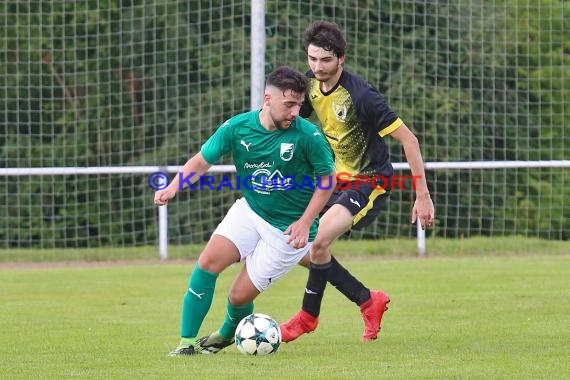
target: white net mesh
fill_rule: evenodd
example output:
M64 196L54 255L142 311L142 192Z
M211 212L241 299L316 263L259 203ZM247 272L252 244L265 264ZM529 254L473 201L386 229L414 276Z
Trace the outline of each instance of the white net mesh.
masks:
M567 160L570 139L568 103L563 100L570 87L568 16L564 18L566 2L488 1L400 1L324 3L320 2L269 2L267 21L271 36L268 40L269 59L274 65L300 63L299 70L306 70L307 66L299 37L308 23L317 19L333 20L343 27L349 45L345 68L370 80L419 137L425 161L438 162L512 160ZM568 169L447 170L428 172L428 179L435 200L438 217L438 236L455 237L478 235L521 235L560 239L569 238ZM413 193L409 192L393 192L389 213L361 236L411 236L415 229L407 223ZM405 159L398 144L391 144L393 161L402 163Z
M181 165L227 117L249 109L250 57L250 1L89 1L85 2L8 0L0 3L0 43L2 59L0 66L0 168L80 167L152 165ZM426 161L568 160L569 125L570 54L567 1L412 1L326 2L266 1L267 70L283 64L305 71L307 66L300 39L303 28L316 19L334 20L344 28L349 45L346 68L368 79L419 137ZM156 245L157 217L145 174L101 174L52 176L0 176L0 188L5 195L0 216L0 248L123 248L127 258L131 247ZM438 225L429 236L452 237L517 235L564 240L570 238L570 189L567 168L535 168L521 169L428 171L428 180L436 204ZM238 193L227 191L182 192L169 212L169 233L171 244L203 243ZM371 227L353 237L413 237L416 229L408 223L413 195L411 191L394 192L388 212ZM398 144L391 143L393 162L406 161Z
M244 111L249 105L247 46L249 36L245 27L248 10L242 3L202 7L183 1L127 2L123 1L89 2L50 1L38 2L8 1L0 5L3 29L1 42L4 53L1 79L5 129L0 140L2 148L1 168L62 167L182 164L200 145L213 129L232 114ZM2 186L11 196L6 199L7 214L0 219L0 247L72 247L125 246L154 244L156 237L156 210L152 203L152 193L142 175L41 176L2 177ZM203 242L233 195L216 191L192 194L193 206L182 193L176 208L171 209L172 238L174 242Z

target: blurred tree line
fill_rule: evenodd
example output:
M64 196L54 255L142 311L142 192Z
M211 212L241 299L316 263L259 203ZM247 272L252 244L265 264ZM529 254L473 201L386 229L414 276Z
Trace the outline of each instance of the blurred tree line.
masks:
M249 109L250 25L250 2L151 0L147 1L107 0L76 2L22 2L11 0L0 3L0 48L4 58L0 64L0 125L0 167L118 166L129 165L181 165L225 118ZM329 19L343 26L349 45L346 68L369 79L420 138L425 161L536 160L568 160L567 148L570 138L569 90L570 86L570 18L564 18L564 0L542 0L531 6L524 0L468 2L371 0L364 9L359 1L351 0L337 6L295 1L266 1L267 70L285 64L304 71L308 68L300 40L302 30L315 19ZM156 212L145 175L73 175L38 177L0 177L0 189L4 194L5 217L0 218L0 247L43 246L52 247L148 244L156 239ZM505 170L450 170L427 172L438 216L438 235L451 237L477 235L516 234L554 239L570 238L570 192L567 169L513 169ZM171 239L178 243L203 242L236 195L236 191L183 193L169 211ZM359 237L414 235L409 220L413 192L393 192L391 212ZM391 144L394 163L406 161L397 144Z

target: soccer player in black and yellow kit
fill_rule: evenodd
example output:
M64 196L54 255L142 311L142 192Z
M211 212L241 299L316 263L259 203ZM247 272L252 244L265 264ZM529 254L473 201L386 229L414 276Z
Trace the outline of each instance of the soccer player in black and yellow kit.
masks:
M318 118L323 132L335 155L335 167L337 174L344 173L344 177L323 211L317 235L310 250L310 269L301 310L281 327L283 342L291 341L306 333L312 332L317 326L321 303L327 280L359 306L365 323L365 330L361 340L367 341L376 339L384 312L390 299L383 291L371 291L347 271L331 256L330 247L336 239L351 229L363 228L371 223L385 206L390 190L382 188L394 174L385 140L385 136L391 136L402 145L415 182L416 197L412 211L411 221L421 223L422 228L431 227L434 221L435 211L426 182L424 167L418 140L380 95L367 81L345 70L346 41L338 25L325 21L317 21L306 29L303 36L303 43L307 54L310 70L307 74L311 79L301 116L308 117L314 112ZM382 184L371 181L364 184L361 178L382 178Z

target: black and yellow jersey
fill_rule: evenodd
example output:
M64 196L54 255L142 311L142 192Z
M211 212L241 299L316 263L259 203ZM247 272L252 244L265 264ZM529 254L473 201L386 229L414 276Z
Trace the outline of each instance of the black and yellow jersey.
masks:
M389 177L393 175L393 168L389 157L389 153L383 137L391 133L402 125L402 120L392 111L378 92L365 80L355 75L343 70L338 83L334 88L325 93L321 91L319 82L310 70L306 75L311 79L305 102L301 110L301 117L309 117L314 110L319 120L322 129L335 155L335 166L337 173L349 173L353 176L360 175L373 176L378 175Z

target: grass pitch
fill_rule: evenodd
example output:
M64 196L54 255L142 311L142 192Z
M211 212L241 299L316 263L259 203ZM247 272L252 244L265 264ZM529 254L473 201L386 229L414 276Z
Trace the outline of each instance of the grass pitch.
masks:
M172 358L165 356L178 342L181 302L193 261L127 266L80 266L46 269L0 269L0 358L3 378L10 379L163 379L186 378L209 379L380 379L446 379L450 378L489 379L560 379L569 377L568 345L570 334L570 255L546 256L380 259L372 257L357 259L342 258L345 265L367 285L387 291L392 298L378 342L363 343L359 341L363 326L358 309L332 287L327 288L319 327L316 332L281 346L277 354L264 357L246 357L233 346L218 355ZM255 309L283 322L300 307L307 271L298 267L257 299ZM217 329L224 315L227 291L238 269L238 264L219 276L214 304L200 332L205 334Z

